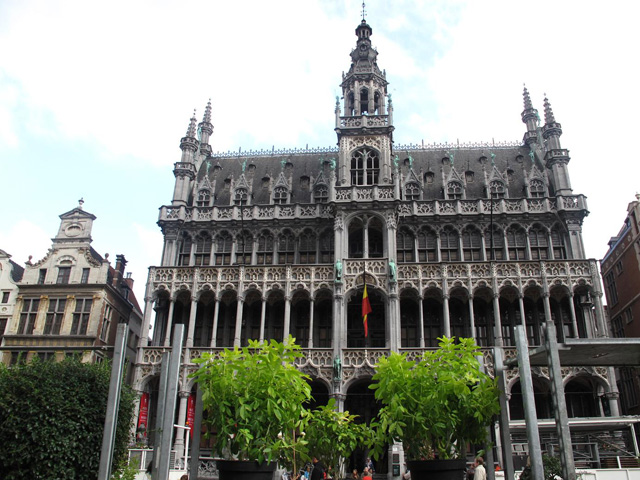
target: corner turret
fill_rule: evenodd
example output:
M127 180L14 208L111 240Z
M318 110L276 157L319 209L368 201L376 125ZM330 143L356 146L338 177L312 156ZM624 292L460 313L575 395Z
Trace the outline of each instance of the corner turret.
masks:
M187 205L191 189L189 184L195 179L196 169L194 162L194 155L198 148L199 143L196 137L196 119L195 110L192 116L185 136L180 140L180 147L182 151L181 161L174 164L174 175L176 179L172 204L173 206Z
M538 139L537 131L538 123L540 119L537 109L533 108L533 107L528 89L524 86L523 96L524 102L524 109L521 115L522 121L527 125L527 131L524 136L523 141L526 145L531 146L532 143L537 143Z
M572 195L572 190L567 166L570 160L569 151L561 147L560 141L560 137L562 133L561 125L556 121L549 101L545 94L544 102L545 124L542 129L542 134L546 144L546 151L544 159L547 168L551 169L552 175L551 177L554 184L556 195Z

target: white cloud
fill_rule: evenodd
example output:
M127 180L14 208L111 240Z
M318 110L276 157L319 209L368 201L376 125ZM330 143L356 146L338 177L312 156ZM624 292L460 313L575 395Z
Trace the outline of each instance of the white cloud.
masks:
M45 256L51 245L51 232L48 233L38 225L28 220L24 219L12 225L6 230L0 231L0 248L10 255L12 260L23 266L31 255L33 263L37 262Z

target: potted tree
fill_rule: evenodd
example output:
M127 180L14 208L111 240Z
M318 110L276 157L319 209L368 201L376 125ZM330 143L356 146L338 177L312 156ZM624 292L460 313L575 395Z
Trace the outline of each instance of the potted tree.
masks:
M425 351L416 361L408 360L406 354L393 353L388 357L382 357L377 364L371 388L375 390L375 398L383 404L376 421L376 441L374 445L374 456L379 456L386 443L402 442L408 467L414 480L428 477L432 480L451 478L460 478L466 463L464 456L467 444L476 444L484 442L493 416L499 413L499 392L496 381L480 370L480 351L473 339L459 338L457 342L453 338L441 337L438 350Z
M193 376L203 391L203 407L206 412L206 423L211 431L215 432L213 451L215 456L226 459L217 463L221 480L232 479L271 478L276 465L275 460L285 451L300 447L304 442L303 437L293 438L293 432L300 428L305 416L304 404L311 398L311 389L306 375L295 368L294 361L302 355L301 350L290 335L284 343L278 342L261 343L249 340L249 347L226 349L221 353L203 354L202 358L195 360L200 366Z

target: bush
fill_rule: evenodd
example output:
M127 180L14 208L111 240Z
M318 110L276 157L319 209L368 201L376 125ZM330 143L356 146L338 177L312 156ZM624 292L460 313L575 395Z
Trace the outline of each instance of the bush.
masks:
M36 480L67 479L94 480L98 472L111 369L108 362L100 364L84 364L77 358L68 358L60 362L45 362L37 361L8 368L0 364L0 478L7 480L29 479ZM120 401L113 466L119 465L126 459L130 427L134 406L134 392L127 386L123 386Z

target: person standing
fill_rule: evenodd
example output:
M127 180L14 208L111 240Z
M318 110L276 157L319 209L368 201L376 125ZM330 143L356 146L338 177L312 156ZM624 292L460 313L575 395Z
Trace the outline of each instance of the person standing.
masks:
M483 464L483 458L479 456L476 460L475 465L475 470L473 480L486 480L486 472L485 468Z
M311 470L310 480L324 480L325 471L324 466L318 459L315 455L312 459L313 467L312 472Z

